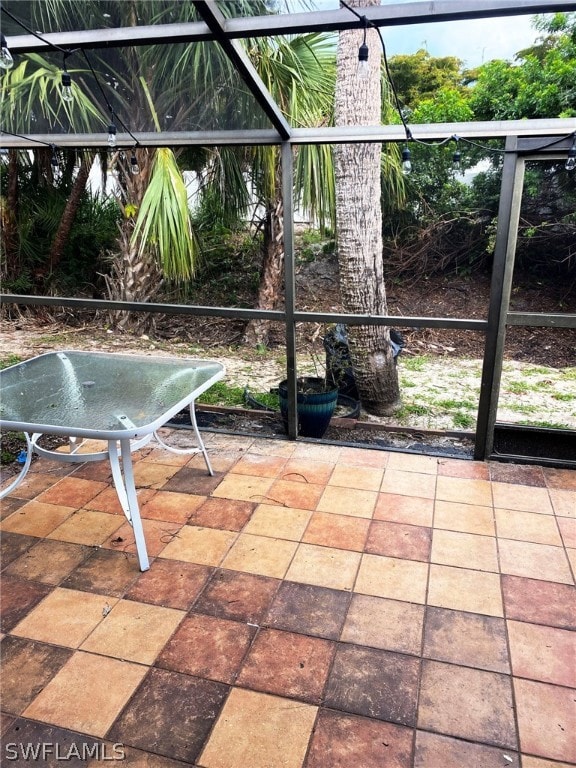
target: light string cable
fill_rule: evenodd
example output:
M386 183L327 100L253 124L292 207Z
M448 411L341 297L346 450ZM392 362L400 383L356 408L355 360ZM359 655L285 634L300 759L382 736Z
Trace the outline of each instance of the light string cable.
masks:
M114 118L115 116L121 126L131 137L134 141L137 148L141 144L136 137L115 112L89 59L85 50L81 47L72 49L64 48L46 38L32 29L5 8L0 5L0 10L23 29L51 48L63 54L63 69L66 74L66 61L69 56L80 51L83 55L106 104L111 116L111 125L109 128L114 125ZM16 136L18 134L10 134Z
M459 142L460 141L490 153L504 155L517 153L517 150L508 150L491 147L464 137L455 134L439 141L425 141L414 136L404 116L397 91L390 71L385 43L380 28L354 8L348 5L344 0L340 0L340 4L358 18L363 23L364 27L368 26L376 30L381 44L385 69L394 100L395 106L405 131L406 141L412 141L418 144L437 147L445 145L451 141ZM576 142L576 131L525 151L531 153L549 148L571 138Z

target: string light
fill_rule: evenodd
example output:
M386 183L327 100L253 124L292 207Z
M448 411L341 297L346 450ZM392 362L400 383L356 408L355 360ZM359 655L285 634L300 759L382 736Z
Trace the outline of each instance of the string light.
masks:
M133 175L137 175L140 173L140 169L136 155L135 150L133 150L131 155L130 162L130 168L131 172Z
M366 16L363 17L364 29L364 34L363 41L358 52L358 60L357 73L359 78L366 79L369 73L369 67L368 63L369 49L366 40L366 35L368 22Z
M0 44L1 48L0 53L0 68L7 70L13 67L14 61L9 49L6 38L3 33L0 33Z
M71 78L67 70L63 70L61 78L61 97L63 101L68 103L72 102L74 98L73 93L71 86Z
M459 148L459 137L455 136L453 138L456 143L456 147L452 157L453 168L456 172L460 172L462 168L461 163L461 152Z
M573 171L576 167L576 133L573 138L573 142L571 147L568 152L568 156L565 165L565 169L568 171Z
M412 170L411 155L410 149L406 145L402 151L402 168L404 175L410 174Z
M107 142L109 148L114 148L116 145L116 138L117 130L116 126L113 121L113 116L108 128L108 137Z

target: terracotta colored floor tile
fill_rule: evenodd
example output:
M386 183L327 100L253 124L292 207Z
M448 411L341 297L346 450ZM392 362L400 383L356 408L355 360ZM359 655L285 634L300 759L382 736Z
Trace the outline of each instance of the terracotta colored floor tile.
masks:
M403 725L415 725L416 708L420 663L418 659L386 651L349 645L341 645L337 649L333 666L329 678L325 696L325 706L335 709L379 719Z
M147 604L120 599L81 645L82 650L144 664L152 664L159 653L185 616L183 611Z
M566 630L514 621L507 621L513 674L517 677L521 677L564 686L576 688L576 638L574 633Z
M0 506L0 521L3 520L13 514L16 510L20 509L23 505L27 503L27 499L20 499L9 496L2 499L2 503Z
M235 570L277 578L283 578L290 564L298 545L296 542L241 533L222 562L222 568Z
M196 526L218 528L233 531L240 531L249 520L256 507L256 503L222 498L207 498L202 505L192 512L189 518L189 523Z
M153 668L108 734L108 739L113 742L125 743L146 751L191 763L195 761L213 725L224 702L228 689L226 685L165 670Z
M316 509L325 486L314 484L308 484L296 481L286 480L276 480L265 495L259 501L271 504L277 504L289 507L310 510Z
M339 462L335 467L329 480L329 485L345 488L351 488L372 491L379 491L385 471L381 468L349 466Z
M220 483L225 475L222 471L218 471L214 470L214 475L209 475L204 464L202 467L196 467L186 466L179 469L162 487L162 492L172 492L189 494L193 494L197 496L207 496L211 494Z
M497 572L499 571L496 543L496 539L492 537L466 533L435 529L432 540L431 561L438 564L457 566L477 570Z
M496 508L495 514L498 537L542 544L561 546L562 542L558 528L559 524L554 516Z
M573 690L540 682L514 678L514 684L521 751L534 755L570 763L576 763L576 730L574 726L575 711Z
M260 503L269 502L268 495L273 482L272 478L259 477L244 475L236 475L228 474L214 491L212 497L225 498Z
M310 585L291 582L283 582L280 587L268 612L265 622L268 626L279 629L338 640L349 604L350 596L347 592Z
M106 487L106 483L68 476L63 478L51 487L36 497L36 500L43 503L76 508L82 507L86 504Z
M157 659L156 666L173 671L226 683L233 683L256 630L246 624L201 614L193 613L182 622Z
M169 543L177 536L182 527L181 523L168 523L163 521L151 519L141 519L149 558L158 556L165 547ZM127 520L101 544L102 548L110 549L123 554L136 554L137 552L133 528Z
M39 541L38 538L29 536L2 531L0 538L0 568L4 571L12 562L17 560Z
M110 485L86 504L84 509L94 510L124 516L124 513L120 504L117 493L114 486ZM137 493L137 498L140 510L142 510L143 506L157 494L157 491L153 489L139 489Z
M437 528L481 535L495 536L494 514L491 507L443 501L436 501L434 511L434 527Z
M334 468L334 464L329 462L325 462L302 459L297 459L291 458L287 462L280 474L280 479L295 482L300 482L324 485L328 482Z
M51 589L46 585L7 575L2 575L2 599L0 607L1 618L0 631L5 632L11 631L44 597L50 593Z
M135 463L133 468L135 484L137 489L144 488L148 488L161 489L179 470L178 466L143 461L139 461Z
M335 644L327 640L273 629L262 629L256 638L242 666L236 682L237 686L306 701L310 703L319 703L322 699L324 687L334 655Z
M410 603L358 594L354 594L340 639L345 642L414 655L420 654L424 616L424 607Z
M386 469L381 487L381 491L384 493L419 497L429 499L435 499L437 477L433 474L429 474L390 469L388 466Z
M444 476L458 477L463 478L489 480L490 476L489 466L486 462L447 459L438 459L438 474Z
M72 651L12 636L6 636L0 646L2 658L2 705L4 710L17 715L23 711L72 655Z
M542 468L538 466L493 462L489 464L490 472L490 479L497 482L517 484L523 486L540 487L545 488L546 484Z
M424 660L423 665L418 717L418 726L425 729L486 744L513 749L517 749L511 683L510 678L506 675Z
M211 567L178 561L157 558L149 570L140 574L124 596L128 599L183 610L188 610L196 599L212 574Z
M364 448L342 447L339 457L339 461L346 465L355 466L371 467L386 468L391 454L387 451L376 449L367 450Z
M374 514L374 519L383 520L400 523L405 523L413 525L432 526L434 503L432 499L427 499L387 493L379 493Z
M556 468L544 467L543 472L547 485L550 488L572 490L576 490L576 474L573 470Z
M321 709L314 732L308 756L305 763L305 768L348 768L355 766L366 768L381 768L386 765L396 768L411 768L412 733L411 729L392 724Z
M494 502L495 507L542 514L553 514L553 510L549 495L549 491L545 488L538 488L516 484L493 482L492 486Z
M428 594L428 604L438 607L447 608L492 616L503 616L502 598L500 588L500 578L498 574L448 566L432 564L430 568L430 578Z
M218 566L238 536L237 532L186 525L184 525L178 534L162 551L161 556L168 559L175 559L205 565Z
M557 522L560 529L561 536L565 547L576 548L576 518L572 519L564 517L558 517Z
M360 553L309 544L300 544L297 549L292 562L285 576L286 580L343 590L351 590L353 586L361 556Z
M576 579L576 548L566 548L566 554L571 565L572 571Z
M269 768L279 766L283 768L301 768L317 713L317 707L284 698L233 688L198 762L205 768Z
M80 652L73 655L24 712L25 716L100 737L104 736L146 673L146 667L113 659Z
M46 536L72 515L75 510L74 507L30 501L15 512L9 517L3 520L0 526L0 530L42 538Z
M554 513L558 516L573 518L576 518L576 491L572 490L550 489L549 493L551 500Z
M499 539L498 544L502 574L506 574L552 581L562 583L573 583L572 577L567 559L563 548L546 545L503 539Z
M118 601L114 598L57 587L13 629L13 634L40 641L73 648L77 648L103 619L103 614Z
M178 454L168 450L154 440L148 446L139 451L142 461L169 465L182 466L190 460L192 454ZM197 444L191 432L166 428L162 428L159 432L160 438L165 442L172 447L185 450L190 449L195 449Z
M317 511L348 516L372 519L378 495L377 491L345 488L329 485L323 491L317 505Z
M522 757L522 764L523 768L571 768L572 764L571 764L543 759L523 754Z
M249 521L244 528L244 533L296 541L301 539L312 514L311 510L304 510L265 504L261 504L257 507Z
M54 485L55 481L54 475L40 472L34 472L31 466L30 471L22 482L17 488L13 490L9 497L2 500L2 506L4 506L9 498L14 497L18 499L32 499L36 497L45 490Z
M392 470L397 470L436 475L438 468L438 459L435 457L397 452L392 452L387 463L387 469Z
M429 527L402 524L385 521L372 521L365 549L367 553L427 562L430 558L432 531Z
M363 551L368 534L370 523L368 519L317 511L313 513L301 541L311 544L358 551Z
M80 478L99 482L112 483L112 474L110 464L108 460L88 462L79 466L74 472L74 476Z
M563 628L576 630L576 589L572 586L539 580L503 575L502 580L502 587L507 618Z
M144 519L154 519L170 523L185 523L191 518L193 514L205 501L204 496L179 493L175 493L167 491L161 491L154 494L149 501L140 504L141 516Z
M282 473L286 464L286 459L282 457L265 455L252 453L248 453L239 460L231 469L231 473L263 477L276 478Z
M462 504L485 506L492 506L492 484L486 480L478 479L455 478L443 476L439 476L437 479L436 499L439 500Z
M277 579L245 573L220 569L216 571L213 577L194 606L194 611L224 618L234 619L252 624L259 624L263 619L281 582Z
M94 551L91 547L53 540L41 540L30 548L6 569L6 573L50 585L58 585L65 578ZM7 535L3 534L2 539Z
M121 597L138 576L140 571L137 559L134 555L127 555L123 553L102 549L97 549L76 568L61 585L65 587L86 592L94 592L115 597Z
M509 673L510 669L506 639L506 629L504 620L500 618L440 608L428 607L426 613L423 656L436 660L497 672Z
M426 586L428 571L428 564L420 562L367 554L363 555L354 588L354 592L409 602L424 604L426 597Z
M509 768L520 768L519 756L514 750L488 746L424 731L417 731L413 768L463 768L486 768L490 766L509 766ZM523 762L523 768L527 765Z
M94 511L80 510L67 519L50 533L47 538L94 546L100 545L121 526L124 518L117 515Z

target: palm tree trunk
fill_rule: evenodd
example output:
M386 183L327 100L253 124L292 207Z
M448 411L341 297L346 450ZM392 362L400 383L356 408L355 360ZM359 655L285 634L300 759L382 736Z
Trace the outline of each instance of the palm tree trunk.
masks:
M379 144L343 144L335 146L336 213L340 283L343 306L346 312L385 316L387 309L382 253L381 165L381 148ZM337 57L337 78L335 102L336 125L379 125L381 120L380 45L375 30L368 30L367 41L369 48L369 73L367 78L358 77L358 50L363 40L363 32L351 30L340 33ZM348 332L352 365L362 405L368 412L378 415L389 415L400 405L398 378L388 328L375 326L350 326ZM350 4L361 8L380 4L380 0L357 0Z
M18 157L17 150L10 149L8 155L8 176L6 206L1 209L2 242L4 254L3 277L6 281L16 279L20 273L18 246L18 208L19 204L18 185Z

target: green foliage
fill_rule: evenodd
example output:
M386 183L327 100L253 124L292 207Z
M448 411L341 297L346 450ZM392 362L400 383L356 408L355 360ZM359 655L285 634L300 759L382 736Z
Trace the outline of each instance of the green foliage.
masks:
M401 102L404 106L411 110L420 105L423 100L434 99L440 90L447 89L463 88L463 76L461 70L462 62L454 57L432 57L426 50L420 49L413 55L398 55L390 58L389 67L393 81Z
M22 358L14 354L10 354L5 357L0 358L0 370L17 364L22 361Z
M464 429L468 429L473 426L475 421L473 417L469 414L459 412L452 415L454 426L459 427Z
M422 371L426 366L430 360L429 356L423 355L422 356L408 357L403 357L403 367L408 370L418 371Z

